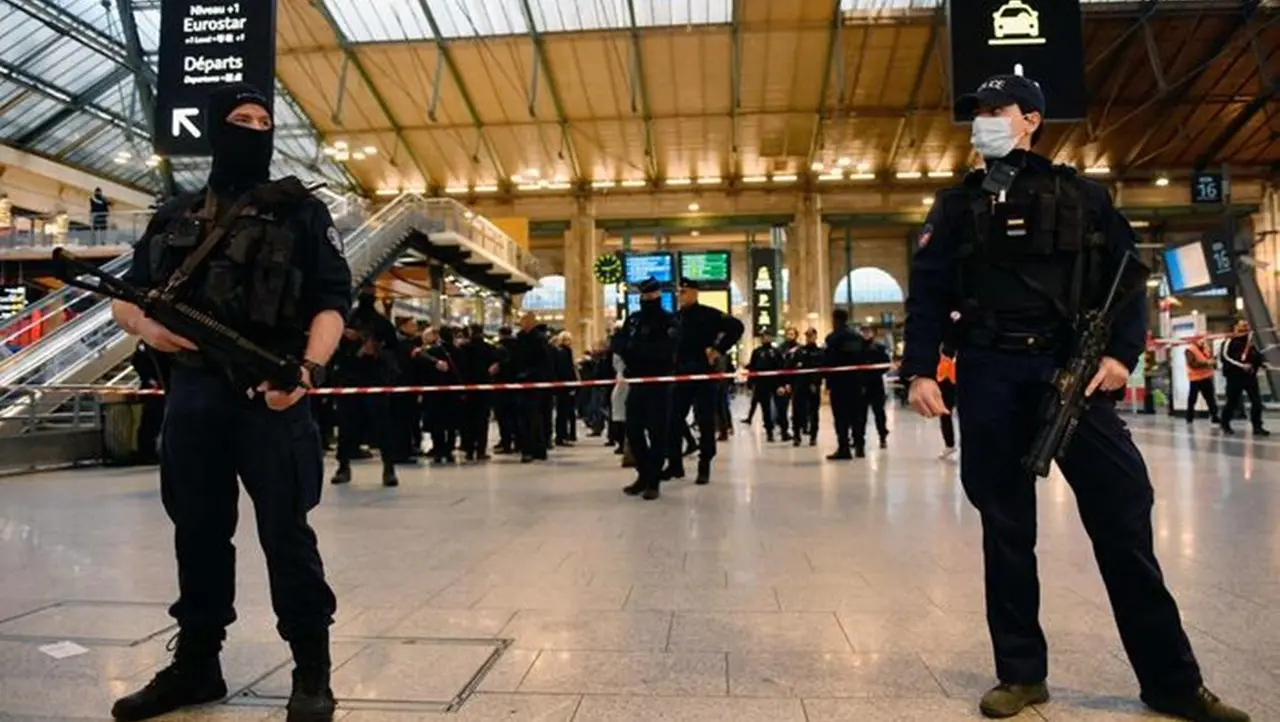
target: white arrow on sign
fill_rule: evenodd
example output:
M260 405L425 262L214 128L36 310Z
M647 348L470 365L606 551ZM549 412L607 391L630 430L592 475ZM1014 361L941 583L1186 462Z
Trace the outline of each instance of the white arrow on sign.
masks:
M175 108L173 111L172 120L171 135L175 137L180 137L184 129L195 138L198 139L202 137L202 133L196 124L192 122L193 118L198 117L200 110L196 108Z

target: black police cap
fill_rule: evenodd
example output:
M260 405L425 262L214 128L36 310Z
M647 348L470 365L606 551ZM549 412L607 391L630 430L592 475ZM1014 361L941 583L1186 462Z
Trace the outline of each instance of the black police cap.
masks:
M997 75L986 80L973 92L960 96L956 103L956 109L961 117L973 117L980 107L997 108L1017 104L1023 112L1037 111L1043 114L1046 108L1045 97L1038 83L1020 75Z
M644 294L655 293L661 291L661 285L654 277L649 277L638 284L637 289L639 293Z
M700 285L698 281L685 277L681 277L679 281L679 287L683 289L700 290Z

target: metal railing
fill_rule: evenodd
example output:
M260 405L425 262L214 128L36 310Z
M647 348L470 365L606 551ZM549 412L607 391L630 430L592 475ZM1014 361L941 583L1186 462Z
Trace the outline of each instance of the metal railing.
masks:
M90 214L66 214L66 229L61 231L56 218L35 221L28 226L16 225L0 234L0 249L8 251L47 249L57 246L82 247L130 247L144 232L153 214L151 210L113 212L106 214L105 227L96 229Z

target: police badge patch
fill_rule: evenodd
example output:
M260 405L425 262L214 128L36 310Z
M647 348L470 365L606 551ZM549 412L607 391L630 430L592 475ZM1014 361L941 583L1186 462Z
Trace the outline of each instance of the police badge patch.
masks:
M331 226L327 232L327 237L330 243L339 254L344 254L345 251L343 241L339 232L335 227Z
M931 224L925 224L922 228L920 232L918 243L919 248L924 248L929 242L931 238L933 229Z

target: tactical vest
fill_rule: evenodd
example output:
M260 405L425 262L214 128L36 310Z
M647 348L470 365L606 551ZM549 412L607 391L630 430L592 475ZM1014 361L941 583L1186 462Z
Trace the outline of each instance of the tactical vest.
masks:
M229 220L226 232L202 265L180 291L181 296L225 323L244 332L300 329L299 308L303 280L301 271L292 263L296 240L291 222L301 202L310 194L294 177L259 186L240 214ZM175 218L152 239L150 251L152 277L162 286L211 232L216 221L202 204ZM219 214L231 206L218 208Z
M1073 169L1056 165L1051 172L1031 172L1017 178L1003 203L981 189L982 173L976 173L966 180L965 208L958 209L965 222L956 227L959 276L957 284L963 316L997 330L1008 321L1071 322L1079 311L1099 301L1105 237L1100 230L1100 209L1093 207Z

